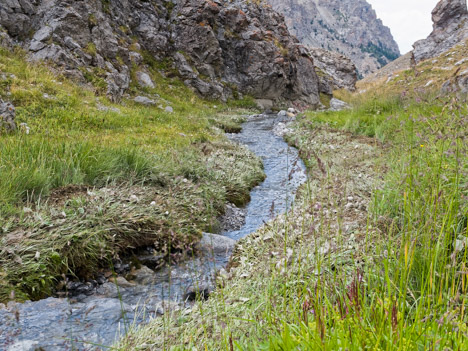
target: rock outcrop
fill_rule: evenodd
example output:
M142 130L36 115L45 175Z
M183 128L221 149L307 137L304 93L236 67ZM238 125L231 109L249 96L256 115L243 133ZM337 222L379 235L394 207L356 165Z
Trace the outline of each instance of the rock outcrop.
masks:
M285 15L287 25L292 34L297 36L303 44L312 47L322 48L343 54L350 58L357 67L360 75L365 76L377 70L396 58L400 55L398 46L389 30L376 15L370 4L363 0L267 0L277 11Z
M351 91L355 91L355 86L358 77L357 72L357 68L351 60L345 56L338 53L322 49L314 48L309 50L314 58L314 61L320 82L321 92L327 93L327 88L330 95L334 89L346 89Z
M417 63L423 60L436 57L455 46L465 41L468 37L468 12L466 0L441 0L432 12L433 27L433 31L427 39L418 41L413 45L414 49L414 58Z
M17 129L17 127L15 119L15 110L14 106L10 103L9 102L5 102L0 99L0 133L3 131L9 132L13 131Z
M443 84L442 89L443 93L458 93L465 94L465 98L468 93L468 70L464 70Z
M289 33L283 17L262 3L237 0L178 0L173 2L164 0L138 1L120 0L110 1L92 0L86 1L64 0L8 0L0 2L0 24L12 39L28 50L32 59L50 61L61 67L62 71L71 77L85 81L92 75L97 75L107 82L109 96L117 100L123 95L129 86L133 67L147 63L161 61L169 62L172 70L189 86L205 97L224 100L239 94L249 94L255 97L278 101L286 100L314 106L318 104L318 80L313 63L306 49Z

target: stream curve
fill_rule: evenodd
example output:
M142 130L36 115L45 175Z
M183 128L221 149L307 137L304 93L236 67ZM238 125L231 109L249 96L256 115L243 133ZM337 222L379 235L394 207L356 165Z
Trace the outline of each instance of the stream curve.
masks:
M194 292L194 285L198 291L208 290L212 287L215 274L226 265L230 257L232 246L226 245L226 250L214 250L213 254L202 257L194 257L180 264L153 271L146 267L135 272L135 279L120 286L108 282L98 287L90 296L83 294L73 299L57 298L53 297L39 301L20 304L9 304L8 309L0 309L0 350L12 351L96 350L108 348L133 325L146 323L151 319L161 315L169 309L190 307L190 291ZM251 191L251 200L246 209L245 223L240 229L222 232L226 242L238 240L255 231L275 216L288 210L292 203L297 188L306 181L305 166L299 158L297 150L291 147L280 137L273 133L275 126L284 120L275 115L253 115L245 122L241 133L227 135L231 140L245 145L262 159L266 176L265 181Z

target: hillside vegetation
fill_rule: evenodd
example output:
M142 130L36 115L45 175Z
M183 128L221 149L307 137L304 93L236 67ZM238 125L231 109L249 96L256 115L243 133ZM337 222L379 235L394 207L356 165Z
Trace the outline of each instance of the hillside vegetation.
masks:
M229 272L219 275L219 288L206 303L200 303L189 311L172 312L127 336L117 347L122 350L453 350L468 350L467 300L468 278L467 264L468 246L468 113L466 95L441 93L440 88L457 71L466 69L466 62L450 71L435 68L465 56L460 47L433 61L423 62L413 70L403 72L391 81L375 83L364 92L353 95L337 92L352 104L352 109L338 112L310 112L300 117L289 137L290 142L298 147L310 173L310 179L298 196L294 210L266 225L259 231L240 241L232 259Z
M164 255L181 253L191 249L200 237L202 230L216 230L218 216L223 213L226 200L240 205L248 201L250 188L264 178L260 161L245 148L229 143L221 130L237 130L242 119L229 111L233 107L252 106L248 98L216 109L213 103L199 98L179 80L167 78L156 62L149 68L157 87L153 89L131 86L130 95L119 104L113 104L99 93L99 84L79 86L53 72L45 65L26 63L24 52L0 49L1 98L12 102L16 108L18 132L0 134L0 301L34 299L50 295L65 277L90 278L102 267L110 267L119 254L137 247L153 245ZM138 93L156 100L158 106L144 106L132 100ZM174 113L166 111L165 106L172 106Z

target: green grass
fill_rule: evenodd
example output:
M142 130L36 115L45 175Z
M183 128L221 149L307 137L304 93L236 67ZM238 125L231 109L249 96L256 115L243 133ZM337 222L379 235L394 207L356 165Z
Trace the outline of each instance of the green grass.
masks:
M13 290L18 300L48 296L54 290L64 274L73 277L87 278L108 264L108 259L138 246L154 244L162 253L168 255L173 251L190 251L203 231L217 230L217 216L223 213L226 200L241 205L248 201L250 189L264 178L260 161L244 148L227 142L220 128L239 131L242 119L236 116L237 106L250 104L249 99L220 105L215 109L214 102L201 99L176 78L169 78L150 65L149 70L157 85L155 89L140 89L133 84L129 92L134 96L146 93L164 108L140 106L130 99L114 104L101 94L105 90L100 84L81 86L51 71L46 65L26 63L22 51L11 52L0 48L0 70L8 78L2 82L0 97L13 103L16 107L17 123L26 123L30 129L28 135L22 126L17 133L0 135L0 301L7 301ZM143 201L129 205L131 191L138 195L143 188L146 194ZM101 82L98 72L87 72L86 79L92 83ZM81 192L67 191L76 187L100 194L97 198ZM164 112L165 106L173 106L174 113Z
M468 196L467 114L466 103L447 97L436 101L428 99L424 105L416 101L388 98L370 101L349 112L310 115L314 124L326 123L333 126L376 137L387 144L388 150L384 158L386 174L384 186L375 190L371 222L382 225L381 236L371 236L364 244L370 248L364 254L365 264L357 270L350 285L331 287L332 277L325 277L304 300L311 312L296 310L290 318L274 323L279 330L266 342L258 344L254 348L272 350L293 349L404 350L463 350L468 349L466 317L468 232L467 226L468 210Z

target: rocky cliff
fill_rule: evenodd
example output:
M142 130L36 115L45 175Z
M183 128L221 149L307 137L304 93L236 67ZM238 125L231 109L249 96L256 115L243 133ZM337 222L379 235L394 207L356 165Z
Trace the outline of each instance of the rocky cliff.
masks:
M64 0L3 0L0 4L0 25L7 34L3 33L2 42L15 41L29 52L31 59L50 61L60 67L62 72L79 80L86 81L95 76L106 82L108 95L118 100L128 89L132 77L138 76L149 85L144 72L145 66L152 62L164 63L166 69L179 76L188 85L205 97L224 100L238 94L249 94L257 98L294 101L313 106L318 104L318 80L313 63L306 49L289 33L283 17L262 3L237 0L186 0L168 1L92 0L86 1Z
M274 9L284 14L290 31L299 38L302 43L308 46L322 48L343 54L351 59L357 67L360 75L364 76L375 71L389 62L397 58L400 54L398 46L394 40L389 29L385 27L372 8L365 0L268 0Z
M433 31L427 39L418 41L413 45L414 49L414 56L416 63L426 59L436 57L446 51L458 44L463 43L468 37L468 12L466 0L441 0L432 12L433 27Z
M346 89L354 92L358 76L356 67L352 61L345 56L338 53L318 48L311 48L310 51L315 63L320 82L320 91L332 95L334 89Z

